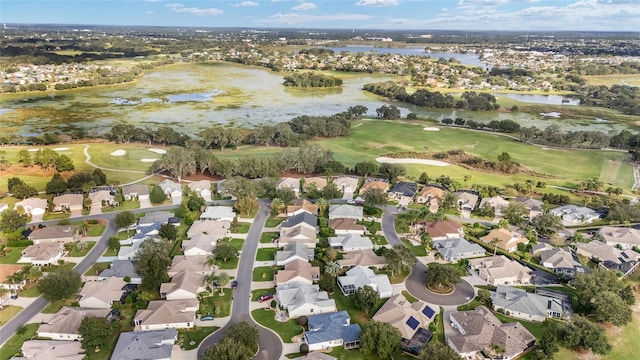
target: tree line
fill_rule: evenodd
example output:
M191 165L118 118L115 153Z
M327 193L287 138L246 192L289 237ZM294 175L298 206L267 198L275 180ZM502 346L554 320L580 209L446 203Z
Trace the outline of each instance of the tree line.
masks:
M312 72L297 72L288 75L284 77L284 86L295 87L333 87L342 86L343 82L341 79L329 75Z

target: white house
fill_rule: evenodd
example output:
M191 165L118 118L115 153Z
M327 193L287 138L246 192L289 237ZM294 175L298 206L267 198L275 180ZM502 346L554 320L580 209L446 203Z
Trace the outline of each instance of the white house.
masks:
M185 256L211 255L212 250L213 250L217 243L220 239L222 238L206 234L197 234L190 239L182 241L183 252Z
M195 192L195 193L206 201L212 201L211 181L207 180L201 180L188 183L187 182L187 186L190 190Z
M203 220L227 221L232 222L236 216L236 213L234 212L232 207L224 206L208 206L205 210L198 219Z
M174 275L169 283L162 283L160 287L160 296L169 300L174 300L197 299L197 294L206 290L204 278L204 275L196 272L183 270Z
M363 207L359 206L344 204L340 204L338 205L330 205L329 210L329 220L340 218L349 218L357 220L363 220Z
M349 233L341 235L334 237L328 237L329 245L333 248L347 252L352 251L367 249L373 249L374 245L369 237L365 237L359 234L355 233Z
M18 202L14 205L14 209L22 208L27 216L39 216L44 215L48 207L47 200L45 199L35 198L31 197L33 198L28 198Z
M510 259L503 255L493 256L468 260L469 268L475 271L482 279L495 286L500 285L512 285L527 284L531 283L532 277L532 270L522 265L516 261Z
M182 194L182 188L180 184L168 179L166 179L159 183L158 186L162 189L166 196L172 199L175 199L180 198L181 200Z
M291 262L296 260L311 261L314 259L314 250L308 246L302 243L298 242L292 242L285 245L283 249L276 252L276 266L283 266Z
M557 216L561 218L564 226L569 226L586 224L594 221L600 218L599 214L593 210L586 207L584 207L568 204L550 210L550 213Z
M309 331L304 332L304 341L309 347L309 351L323 350L338 346L343 346L346 350L360 347L360 335L361 329L358 324L350 324L350 318L348 312L342 311L309 316L307 324Z
M310 285L298 282L280 285L276 287L276 296L279 302L280 306L287 310L290 318L296 318L300 316L306 316L336 311L336 305L334 300L329 298L326 291L320 291L318 285Z
M284 177L279 179L276 183L276 189L288 189L294 192L296 198L300 197L299 196L300 188L300 179L292 178L288 177Z
M138 310L134 317L134 322L137 331L161 330L169 328L181 329L182 328L193 328L196 316L196 312L199 308L199 301L196 299L186 299L184 300L155 300L149 302L147 309Z
M54 264L57 264L58 260L62 257L64 249L63 245L53 242L45 242L37 244L31 245L22 251L22 255L18 262L19 263L30 263L37 266L46 266Z
M99 308L110 309L114 303L121 300L123 293L123 289L126 284L126 282L120 278L115 277L111 277L105 280L86 282L83 286L80 292L79 306L86 308Z
M393 295L392 287L387 275L385 274L376 275L371 269L361 266L356 266L347 271L345 275L337 278L339 287L343 293L343 294L348 295L355 293L356 290L364 286L369 286L379 293L380 298L387 298Z
M76 340L80 341L82 338L78 330L84 317L107 317L111 311L111 309L86 309L78 307L74 307L64 306L53 316L41 323L37 331L38 337L49 338L56 340L68 340L72 341Z

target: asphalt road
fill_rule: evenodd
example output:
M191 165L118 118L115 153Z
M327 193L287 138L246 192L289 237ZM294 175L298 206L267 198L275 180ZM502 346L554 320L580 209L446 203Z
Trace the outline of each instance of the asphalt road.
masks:
M238 287L234 290L232 310L231 318L228 324L203 340L198 349L198 358L202 358L207 350L216 343L222 340L224 336L225 330L229 325L244 321L252 325L256 325L260 334L259 349L255 359L262 360L268 360L279 359L282 355L283 348L281 339L272 331L256 324L250 315L249 310L251 298L251 285L253 273L253 266L256 255L261 232L269 215L270 209L268 201L260 200L260 209L256 215L247 235L239 262L236 280L238 281Z

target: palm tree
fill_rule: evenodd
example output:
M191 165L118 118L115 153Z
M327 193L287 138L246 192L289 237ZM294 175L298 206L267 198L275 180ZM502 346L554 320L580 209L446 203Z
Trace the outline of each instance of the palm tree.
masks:
M509 223L506 219L500 219L498 223L498 227L502 229L508 229Z
M278 215L285 205L283 200L279 198L273 198L271 202L271 215Z
M217 260L213 255L209 255L206 260L206 265L207 265L215 269L216 263L217 265Z
M214 285L214 284L217 280L217 275L214 273L216 272L211 272L210 274L206 275L204 280L208 285L210 282L211 286L211 295L213 295Z
M493 238L490 242L489 244L494 246L494 254L493 254L495 257L497 250L497 246L500 242L501 241L497 238Z
M14 289L16 284L19 284L18 288L22 288L21 282L24 280L24 273L23 275L21 271L19 271L7 277L7 281L14 285ZM16 288L16 292L17 294L17 290Z
M29 281L31 283L38 281L42 276L43 274L40 268L36 266L32 266L24 273L26 273L26 277Z
M327 262L324 268L324 272L329 275L335 278L336 277L340 274L342 269L338 262L334 261L329 261L331 262Z
M328 208L329 207L329 203L326 199L322 198L318 198L320 199L317 199L316 204L318 206L319 214L320 215L324 214Z
M427 250L431 250L433 247L433 241L431 237L428 232L424 231L420 236L422 246L424 246Z
M217 277L217 280L220 287L221 292L220 295L223 296L224 296L224 286L228 284L230 280L230 276L225 272L221 272Z
M5 305L5 297L9 292L9 290L3 287L0 287L0 309L3 309Z

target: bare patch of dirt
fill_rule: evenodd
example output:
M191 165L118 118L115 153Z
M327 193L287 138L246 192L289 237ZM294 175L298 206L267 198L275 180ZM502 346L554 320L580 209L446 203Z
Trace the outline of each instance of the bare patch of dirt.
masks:
M24 167L20 165L16 165L14 164L2 171L0 171L0 176L7 175L15 175L32 176L51 177L57 171L53 168L46 170L38 166Z

